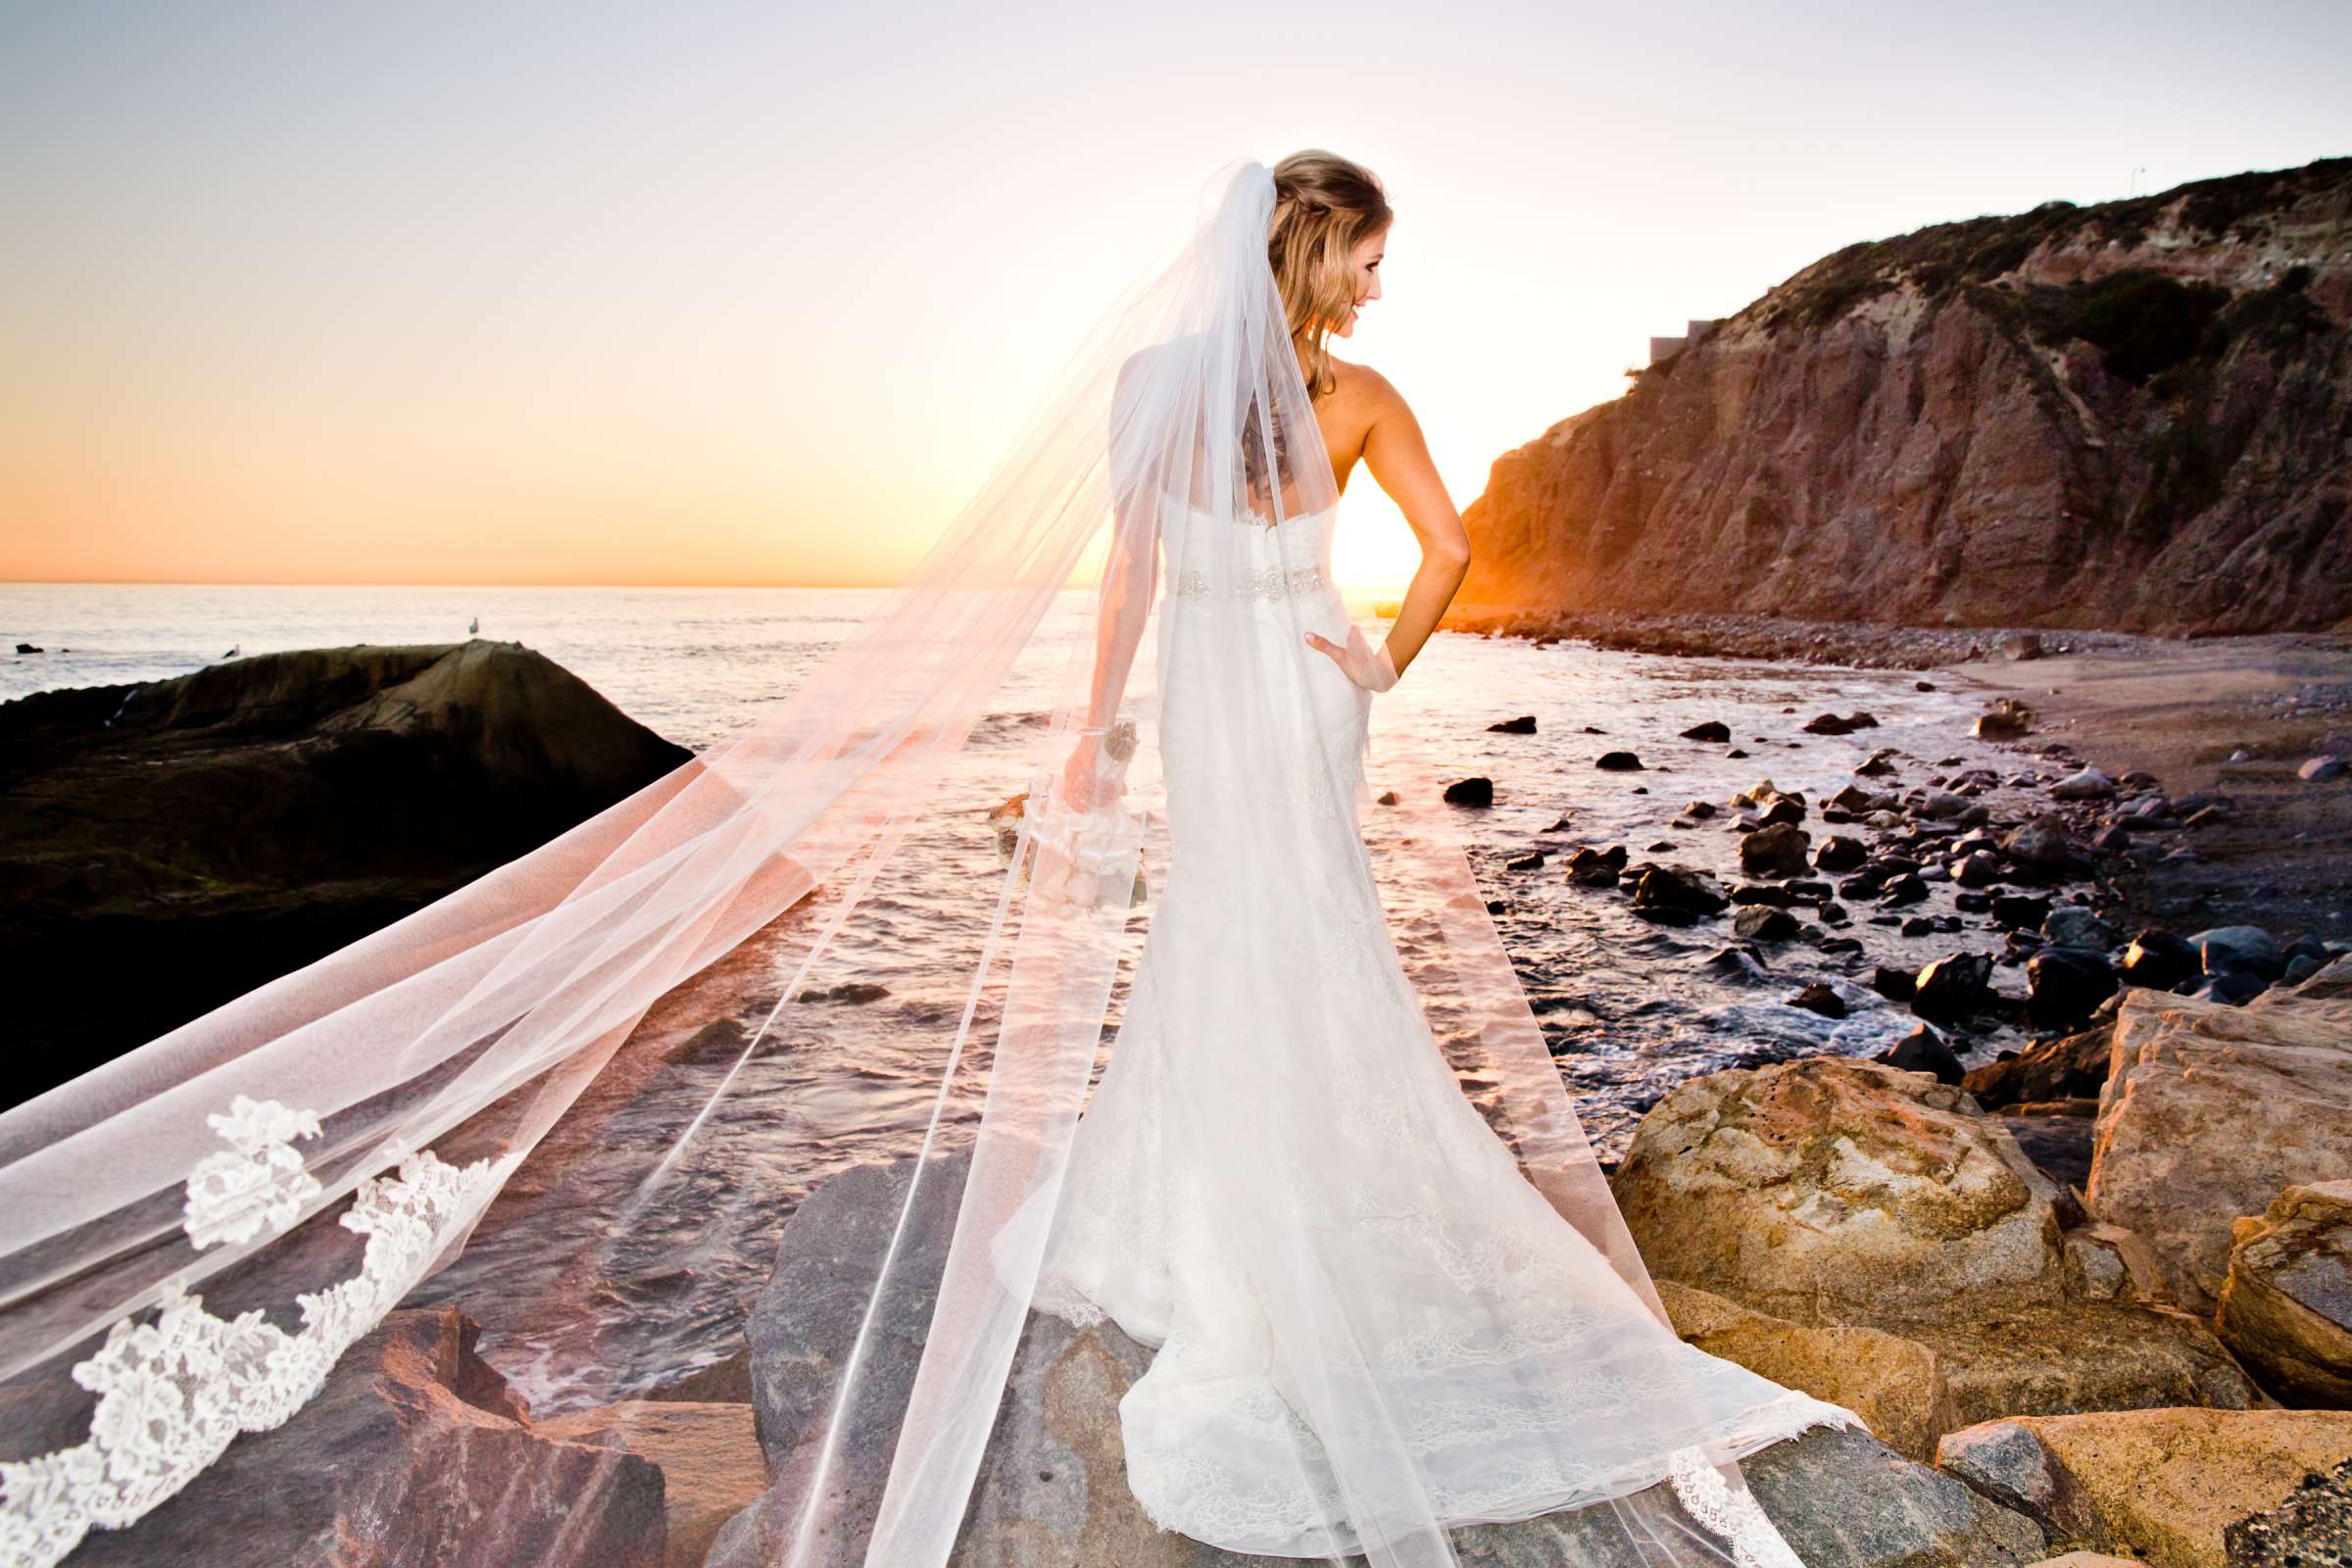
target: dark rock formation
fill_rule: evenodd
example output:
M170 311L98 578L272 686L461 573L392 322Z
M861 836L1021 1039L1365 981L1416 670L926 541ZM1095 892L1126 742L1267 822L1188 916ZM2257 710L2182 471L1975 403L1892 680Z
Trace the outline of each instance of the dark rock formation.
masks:
M1962 953L1936 959L1921 969L1911 1001L1912 1008L1917 1014L1934 1020L1962 1017L1983 1007L1990 999L1989 984L1992 960L1979 954Z
M1784 909L1765 905L1742 907L1734 918L1734 933L1744 942L1783 943L1800 939L1805 933L1804 924Z
M1806 869L1810 835L1789 822L1770 822L1760 830L1743 835L1740 848L1741 868L1750 875L1787 877L1801 876Z
M2112 1048L2112 1027L2096 1027L2060 1038L2035 1042L2023 1052L1967 1072L1963 1083L1987 1111L2026 1102L2042 1102L2098 1096L2106 1081Z
M1903 1071L1929 1073L1942 1083L1956 1085L1963 1081L1965 1070L1957 1055L1950 1050L1942 1035L1932 1026L1922 1023L1892 1046L1873 1058Z
M558 834L685 762L692 755L641 727L563 667L515 644L477 641L452 646L340 648L252 657L149 685L51 691L0 706L0 945L38 985L20 989L10 1101L49 1087L386 924Z
M1486 492L1465 512L1475 558L1449 620L1532 614L1744 612L1904 624L2097 626L2156 631L2325 628L2352 612L2352 159L2188 184L2159 195L2082 208L2056 201L2018 217L1975 219L1844 249L1809 267L1679 354L1642 372L1625 396L1571 417L1494 464Z
M1802 987L1798 992L1787 999L1788 1004L1811 1011L1828 1018L1837 1019L1845 1017L1848 1010L1842 999L1835 988L1825 982L1812 982Z
M2169 990L2199 972L2201 958L2196 949L2176 934L2152 928L2141 931L2127 951L2118 970L2127 984L2158 990Z
M1680 869L1652 866L1645 870L1636 884L1632 906L1636 915L1662 924L1687 925L1721 912L1730 903L1700 874Z
M2080 1026L2118 987L2118 981L2102 954L2082 949L2051 946L2038 951L2027 963L2030 986L2028 1014L2037 1026L2053 1028Z
M1484 776L1472 776L1447 784L1443 793L1443 799L1448 804L1480 808L1491 807L1494 802L1494 785L1491 778Z
M1573 853L1567 864L1568 878L1580 886L1605 887L1616 885L1628 858L1624 846L1616 845L1603 852L1583 846Z
M1813 863L1819 870L1832 873L1841 873L1857 869L1868 858L1868 848L1862 841L1845 835L1832 835L1814 853Z

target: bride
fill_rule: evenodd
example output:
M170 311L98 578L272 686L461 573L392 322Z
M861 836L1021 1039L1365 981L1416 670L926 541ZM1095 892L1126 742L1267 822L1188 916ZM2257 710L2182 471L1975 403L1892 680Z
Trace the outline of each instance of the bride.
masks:
M1266 255L1311 409L1272 463L1246 462L1249 513L1138 471L1135 486L1156 492L1161 571L1175 586L1158 622L1159 726L1171 860L1107 1069L1078 1126L1033 1299L1080 1325L1107 1319L1159 1353L1119 1403L1129 1483L1155 1523L1234 1551L1302 1558L1359 1551L1436 1560L1431 1525L1506 1520L1606 1500L1667 1478L1696 1501L1699 1445L1740 1454L1810 1425L1855 1418L1682 1344L1595 1246L1546 1201L1465 1097L1440 1053L1385 922L1356 810L1371 696L1394 687L1426 641L1466 570L1470 547L1405 402L1382 376L1328 352L1375 298L1392 216L1377 178L1348 159L1308 150L1239 185L1272 199ZM1422 560L1385 641L1375 648L1348 619L1330 570L1336 501L1359 460L1397 504L1422 544ZM1101 648L1087 713L1106 721L1132 650L1132 617ZM1759 1511L1737 1507L1730 1547L1742 1563L1794 1561ZM1063 771L1063 794L1097 800L1100 723L1086 727ZM1019 1219L1046 1224L1042 1193ZM1294 639L1324 657L1301 663Z
M572 1148L645 1012L756 935L786 983L710 1097L590 1220L617 1238L675 1191L682 1153L717 1112L760 1114L746 1072L838 932L910 850L907 831L1027 651L1069 650L965 1007L943 1042L925 1156L969 1138L968 1160L913 1159L887 1245L865 1259L852 1343L795 1363L825 1395L760 1417L774 1474L749 1560L905 1568L957 1561L1118 1562L1054 1530L1075 1460L1021 1473L987 1464L1008 1382L1043 1313L1154 1350L1118 1404L1123 1484L1151 1523L1233 1553L1450 1565L1457 1526L1560 1514L1566 1561L1787 1568L1797 1560L1740 1481L1738 1459L1809 1427L1859 1418L1682 1344L1666 1321L1458 850L1420 786L1369 799L1372 700L1408 672L1464 573L1469 547L1406 405L1380 375L1328 352L1379 291L1391 208L1369 171L1313 150L1220 170L1186 239L1110 309L974 500L852 641L746 732L548 845L402 921L0 1117L0 1372L18 1430L0 1456L0 1564L60 1562L93 1530L134 1529L236 1445L300 1421L345 1352L465 1247L501 1258L532 1210L492 1200L553 1133ZM466 1297L492 1360L529 1361L553 1409L661 1387L685 1369L612 1365L594 1331L494 1290ZM1339 494L1359 462L1405 512L1424 557L1385 641L1372 646L1332 583ZM1406 972L1362 830L1372 808L1395 813L1390 867L1422 894ZM979 1491L1028 1545L974 1544ZM1107 1068L1095 1075L1115 977L1134 964ZM921 1256L919 1215L950 1213L945 1257ZM1130 907L1156 881L1141 954L1129 954ZM86 1419L86 1437L54 1448L20 1440ZM920 1345L910 1383L888 1375L891 1344ZM1421 993L1447 999L1442 1038ZM328 1463L297 1444L277 1463Z

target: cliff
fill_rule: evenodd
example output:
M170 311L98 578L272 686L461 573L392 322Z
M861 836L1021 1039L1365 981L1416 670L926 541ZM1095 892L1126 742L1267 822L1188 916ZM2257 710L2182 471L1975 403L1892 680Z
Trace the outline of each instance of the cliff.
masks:
M1841 250L1797 273L1693 345L1639 374L1625 396L1566 419L1494 464L1488 489L1465 513L1476 556L1450 623L1620 612L1763 614L1912 625L2040 625L2178 633L2324 628L2352 614L2352 158L2200 182L2145 198L1950 223Z
M51 691L0 705L0 951L30 984L20 995L10 1080L0 1089L12 1101L56 1084L423 906L664 775L692 755L637 724L567 670L516 644L475 641L461 645L316 650L248 658L148 685Z

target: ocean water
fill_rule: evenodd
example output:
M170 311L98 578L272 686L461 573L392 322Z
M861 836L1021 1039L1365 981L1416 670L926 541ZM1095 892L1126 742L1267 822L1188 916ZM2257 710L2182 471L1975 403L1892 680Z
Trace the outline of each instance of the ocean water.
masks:
M785 980L772 956L790 922L823 918L826 892L661 1003L426 1298L458 1299L486 1323L485 1349L540 1402L594 1403L724 1353L773 1256L775 1225L813 1186L849 1164L911 1152L928 1121L1003 872L986 811L1024 785L1073 647L1074 613L1038 639L894 861L807 985L870 987L855 1002L802 1002L768 1020ZM1876 749L1895 748L1906 786L1967 764L2017 773L2020 760L1966 737L1979 702L1964 689L1918 690L1914 673L1660 657L1441 633L1374 710L1371 789L1383 788L1382 756L1408 740L1451 777L1484 773L1495 782L1495 805L1455 816L1499 932L1597 1151L1619 1155L1643 1110L1678 1081L1747 1057L1876 1053L1917 1022L1868 988L1872 966L1999 946L1977 921L1962 935L1908 939L1853 909L1863 956L1829 958L1798 943L1766 952L1764 976L1721 973L1706 960L1732 941L1728 919L1677 930L1635 919L1623 895L1569 885L1565 855L1589 842L1740 882L1729 797L1766 778L1819 802ZM185 673L224 655L361 642L459 642L478 615L482 637L520 641L560 662L657 732L701 750L736 734L851 637L884 597L880 590L19 585L0 587L0 646L36 643L45 653L0 657L0 699L57 686L140 682ZM1807 717L1862 708L1881 722L1844 738L1803 734ZM1850 1006L1838 1021L1786 1004L1811 980L1828 981ZM1408 971L1416 967L1416 911L1407 893L1390 905ZM1679 735L1705 718L1726 721L1745 759ZM951 1139L977 1116L976 1079L949 1095ZM1622 748L1649 764L1639 774L1597 771L1594 758ZM640 1201L648 1166L671 1154L661 1202ZM1673 826L1685 803L1705 800L1721 813L1691 829ZM1535 735L1493 734L1488 725L1521 713L1537 718ZM1550 855L1543 869L1514 872L1505 862L1540 847ZM1941 886L1907 913L1950 911ZM575 1328L583 1310L601 1325L588 1351Z

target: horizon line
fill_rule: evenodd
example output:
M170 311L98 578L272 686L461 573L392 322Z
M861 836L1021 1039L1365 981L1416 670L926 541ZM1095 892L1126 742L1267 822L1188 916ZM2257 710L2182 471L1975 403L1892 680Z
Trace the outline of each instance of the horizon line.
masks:
M648 589L727 591L745 589L783 591L814 589L867 589L888 591L904 582L678 582L641 581L506 582L348 579L173 578L0 578L0 589L23 587L126 587L130 586L426 588L468 589L491 591L514 589ZM1401 595L1404 585L1340 581L1337 585L1345 595ZM1069 584L1056 592L1085 591L1100 586L1095 583Z

